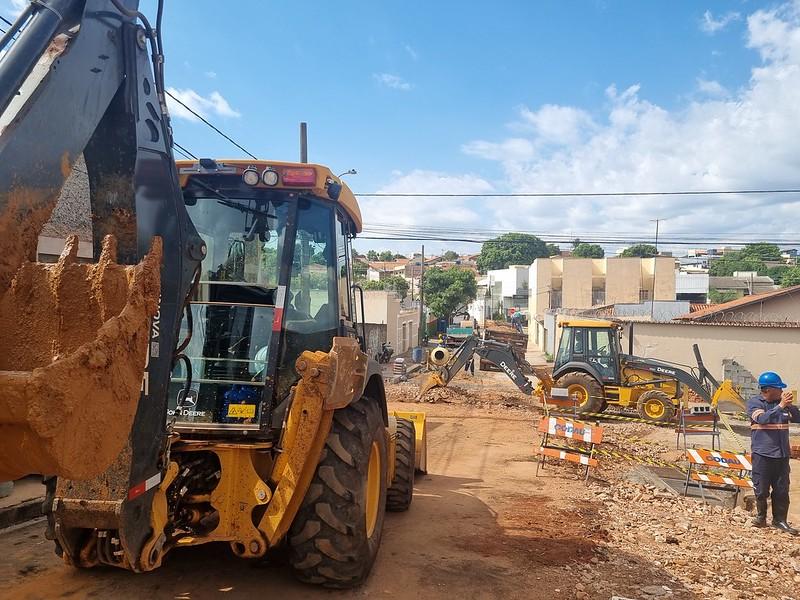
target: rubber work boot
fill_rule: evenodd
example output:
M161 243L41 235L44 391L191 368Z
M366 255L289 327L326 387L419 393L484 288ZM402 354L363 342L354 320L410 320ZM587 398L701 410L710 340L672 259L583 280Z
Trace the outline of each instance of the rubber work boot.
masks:
M752 522L752 526L761 528L766 527L767 523L767 499L756 498L757 515Z
M772 525L773 527L791 535L797 536L800 532L796 529L790 526L787 521L788 511L788 504L780 503L782 504L776 506L773 501L773 518Z

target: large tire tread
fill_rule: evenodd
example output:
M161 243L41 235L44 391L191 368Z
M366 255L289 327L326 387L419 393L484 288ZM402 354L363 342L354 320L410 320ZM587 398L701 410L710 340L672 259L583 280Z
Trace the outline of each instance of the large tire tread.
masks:
M398 418L396 433L395 470L394 479L387 492L387 510L394 512L400 512L408 510L412 502L415 468L415 450L416 436L413 422L407 419Z
M289 561L297 578L304 582L336 588L349 588L359 585L366 579L374 562L380 540L384 513L386 486L386 434L380 407L375 400L364 397L357 402L334 412L332 425L313 480L290 529L288 537ZM381 493L376 524L372 536L367 537L365 513L366 509L365 491L369 459L373 441L377 441L381 452Z

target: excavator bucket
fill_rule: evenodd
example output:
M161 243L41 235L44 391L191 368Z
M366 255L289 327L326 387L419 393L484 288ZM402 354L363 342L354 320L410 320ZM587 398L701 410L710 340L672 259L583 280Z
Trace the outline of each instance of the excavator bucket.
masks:
M430 390L437 387L444 387L447 385L439 372L434 371L430 373L421 386L419 391L418 398L420 398L426 393Z
M80 480L100 475L125 448L138 404L147 356L151 319L157 311L160 291L161 239L154 237L149 253L136 267L117 264L117 241L111 235L104 237L101 254L96 264L80 264L77 259L78 237L68 237L63 252L55 265L24 261L0 290L0 480L12 480L32 472Z

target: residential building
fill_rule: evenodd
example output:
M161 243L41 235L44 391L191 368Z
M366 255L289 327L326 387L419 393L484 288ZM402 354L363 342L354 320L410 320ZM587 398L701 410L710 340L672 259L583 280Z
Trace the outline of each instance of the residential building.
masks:
M674 269L675 260L671 257L662 256L653 258L604 258L600 259L568 258L537 258L529 270L529 310L531 316L541 317L548 308L567 308L582 309L594 306L625 302L634 303L650 300L654 293L656 300L675 300L676 284Z
M383 341L388 341L394 349L397 355L403 354L419 344L419 309L408 304L404 305L394 293L386 291L364 291L364 311L367 328L367 338L368 354L372 356L379 351Z
M44 262L55 262L63 250L66 237L73 234L79 237L78 259L90 262L93 258L91 214L90 210L88 177L85 173L86 169L82 157L76 163L76 167L65 182L57 204L53 211L50 219L44 226L39 237L37 251L37 260Z
M760 276L755 272L736 272L731 276L711 276L709 279L709 288L721 293L734 294L738 297L764 293L775 289L775 284L772 278L765 276Z
M707 270L689 267L680 269L675 271L675 288L676 300L684 300L695 303L705 303L708 301L709 285L709 275Z

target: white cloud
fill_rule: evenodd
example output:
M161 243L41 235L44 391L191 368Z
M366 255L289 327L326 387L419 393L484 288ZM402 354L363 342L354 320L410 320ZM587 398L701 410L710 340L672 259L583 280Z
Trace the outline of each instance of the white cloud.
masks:
M205 76L211 79L216 79L217 77L217 73L214 71L207 71L203 74L205 74Z
M729 12L717 18L714 17L710 10L706 10L700 23L701 30L708 34L712 35L725 28L731 23L735 21L741 20L741 15L737 12Z
M405 44L404 47L405 50L412 59L412 60L416 61L419 59L419 55L417 51L411 46L409 44Z
M214 91L205 98L193 89L180 89L169 87L168 91L191 109L205 118L216 116L237 118L242 115L232 108L227 100L219 92ZM172 116L189 120L198 120L193 114L182 105L167 96L168 107Z
M680 108L667 109L647 100L640 86L608 87L605 114L590 116L578 107L550 105L518 110L529 130L528 135L503 138L471 141L461 148L467 154L498 162L503 175L494 188L516 192L586 192L732 189L796 187L800 173L800 155L796 149L800 132L800 2L771 11L759 10L748 18L747 44L762 57L762 63L752 70L748 84L731 92L715 81L697 79L699 95ZM638 232L646 236L653 228L650 218L664 218L662 232L687 232L696 235L725 231L734 237L743 231L768 236L795 231L800 215L800 199L786 195L774 196L571 198L526 198L484 202L483 226L554 234L574 232Z
M29 0L11 0L10 5L11 3L11 16L14 18L18 17L25 9L30 4Z
M386 73L377 73L372 76L379 84L389 88L404 91L410 91L413 87L413 85L397 75Z
M729 94L728 90L717 81L713 80L706 80L702 78L697 78L697 87L699 92L708 96L717 97L724 97Z
M375 226L385 233L365 232L363 236L388 235L399 233L398 229L415 229L420 226L449 225L455 227L480 227L483 223L483 217L481 213L482 201L465 198L417 197L398 197L360 197L359 201L365 226ZM446 193L469 194L489 193L493 191L492 184L480 176L472 174L455 175L441 172L417 169L406 173L398 171L393 172L391 181L380 188L378 193ZM363 240L357 244L357 248L392 248L407 252L418 250L421 241L397 242ZM448 247L477 251L476 245L461 246L454 243L434 242L427 247L437 249L443 244Z

